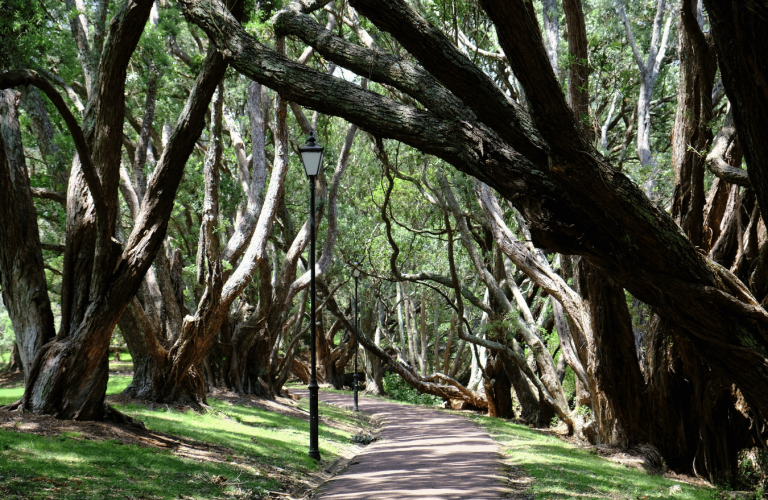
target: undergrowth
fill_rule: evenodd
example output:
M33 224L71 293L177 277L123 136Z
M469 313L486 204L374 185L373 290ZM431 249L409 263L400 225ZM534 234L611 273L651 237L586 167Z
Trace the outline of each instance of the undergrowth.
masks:
M386 392L392 399L412 404L437 405L442 402L442 398L427 394L421 394L398 375L394 373L390 372L385 374L383 381L384 388Z

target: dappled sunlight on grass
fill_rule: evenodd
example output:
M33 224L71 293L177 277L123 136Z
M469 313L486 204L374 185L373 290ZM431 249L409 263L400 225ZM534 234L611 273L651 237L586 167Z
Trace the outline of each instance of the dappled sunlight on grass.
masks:
M108 381L106 393L107 396L120 393L127 388L130 384L132 380L132 375L110 375Z
M0 498L52 498L70 500L89 498L125 498L138 497L172 499L183 495L201 499L216 498L242 490L278 489L279 485L274 480L226 463L205 462L179 457L168 451L123 444L116 440L96 441L73 439L61 436L47 437L9 431L0 431ZM239 484L232 484L236 476ZM222 475L228 481L221 481Z
M180 412L163 409L153 410L137 405L115 405L118 409L144 422L147 428L192 439L219 444L233 449L236 454L301 472L314 471L321 465L307 457L309 425L307 421L266 411L258 408L235 405L209 398L208 402L217 412L199 414L192 411ZM320 425L320 450L324 461L331 461L338 457L350 442L351 433Z
M320 423L320 446L323 462L319 463L308 457L309 423L303 419L210 398L208 402L215 410L200 414L193 411L180 412L164 405L152 409L138 404L123 405L115 404L115 408L143 422L149 431L166 433L184 440L195 440L194 448L204 454L212 453L218 458L210 460L183 453L175 454L170 450L123 444L118 440L94 440L75 429L52 436L37 436L40 423L32 421L24 424L25 432L14 432L15 428L0 431L0 498L61 499L100 498L207 498L244 497L254 492L257 499L266 490L277 490L281 487L274 478L274 468L298 478L322 468L340 456L351 444L351 436L360 429L360 418L348 411L326 405L321 406L322 419L339 419L332 426ZM121 393L130 383L131 375L110 375L106 395ZM12 403L23 396L23 387L0 388L0 404Z
M610 498L668 499L673 498L702 500L715 498L716 490L695 487L612 462L598 456L586 449L577 448L554 437L543 434L527 427L488 417L474 417L502 446L513 464L520 466L536 480L529 491L535 494L537 499Z

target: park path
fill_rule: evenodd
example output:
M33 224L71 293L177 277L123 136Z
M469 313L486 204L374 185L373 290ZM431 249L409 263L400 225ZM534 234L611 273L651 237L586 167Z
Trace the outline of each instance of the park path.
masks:
M502 485L503 477L496 443L482 430L466 418L435 409L405 405L373 399L359 398L359 409L383 421L380 433L381 439L368 446L353 460L347 469L320 487L312 498L320 500L487 500L504 498L510 490ZM320 401L348 408L352 408L352 395L321 392L319 396ZM307 391L294 390L303 397L308 397Z

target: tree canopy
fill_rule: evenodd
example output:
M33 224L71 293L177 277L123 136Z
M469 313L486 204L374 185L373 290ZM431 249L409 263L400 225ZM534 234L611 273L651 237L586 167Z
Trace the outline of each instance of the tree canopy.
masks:
M768 247L763 208L768 205L766 62L767 8L759 2L578 0L446 1L417 0L281 1L164 0L8 2L0 3L0 116L0 191L7 194L0 226L0 349L14 341L25 373L26 393L15 407L68 419L120 418L104 402L109 344L125 344L134 357L135 373L129 397L204 405L211 386L274 397L289 377L307 375L309 192L297 153L311 129L325 147L326 171L317 179L318 356L322 380L340 388L359 339L369 391L381 391L384 370L394 371L420 392L542 425L555 418L592 443L653 444L672 467L723 480L734 476L738 452L767 441L762 429L768 418ZM354 329L352 267L362 270L359 332Z

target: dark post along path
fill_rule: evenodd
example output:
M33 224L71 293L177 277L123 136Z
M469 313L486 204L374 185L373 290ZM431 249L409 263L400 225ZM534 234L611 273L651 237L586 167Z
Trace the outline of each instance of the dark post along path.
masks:
M505 498L511 491L503 485L504 479L496 443L482 430L467 419L444 411L365 398L360 398L359 406L361 410L382 420L381 439L369 445L353 460L348 468L320 487L311 498L323 500L416 500L488 500ZM351 409L353 401L352 395L329 393L322 391L319 401ZM292 390L305 398L306 390Z

